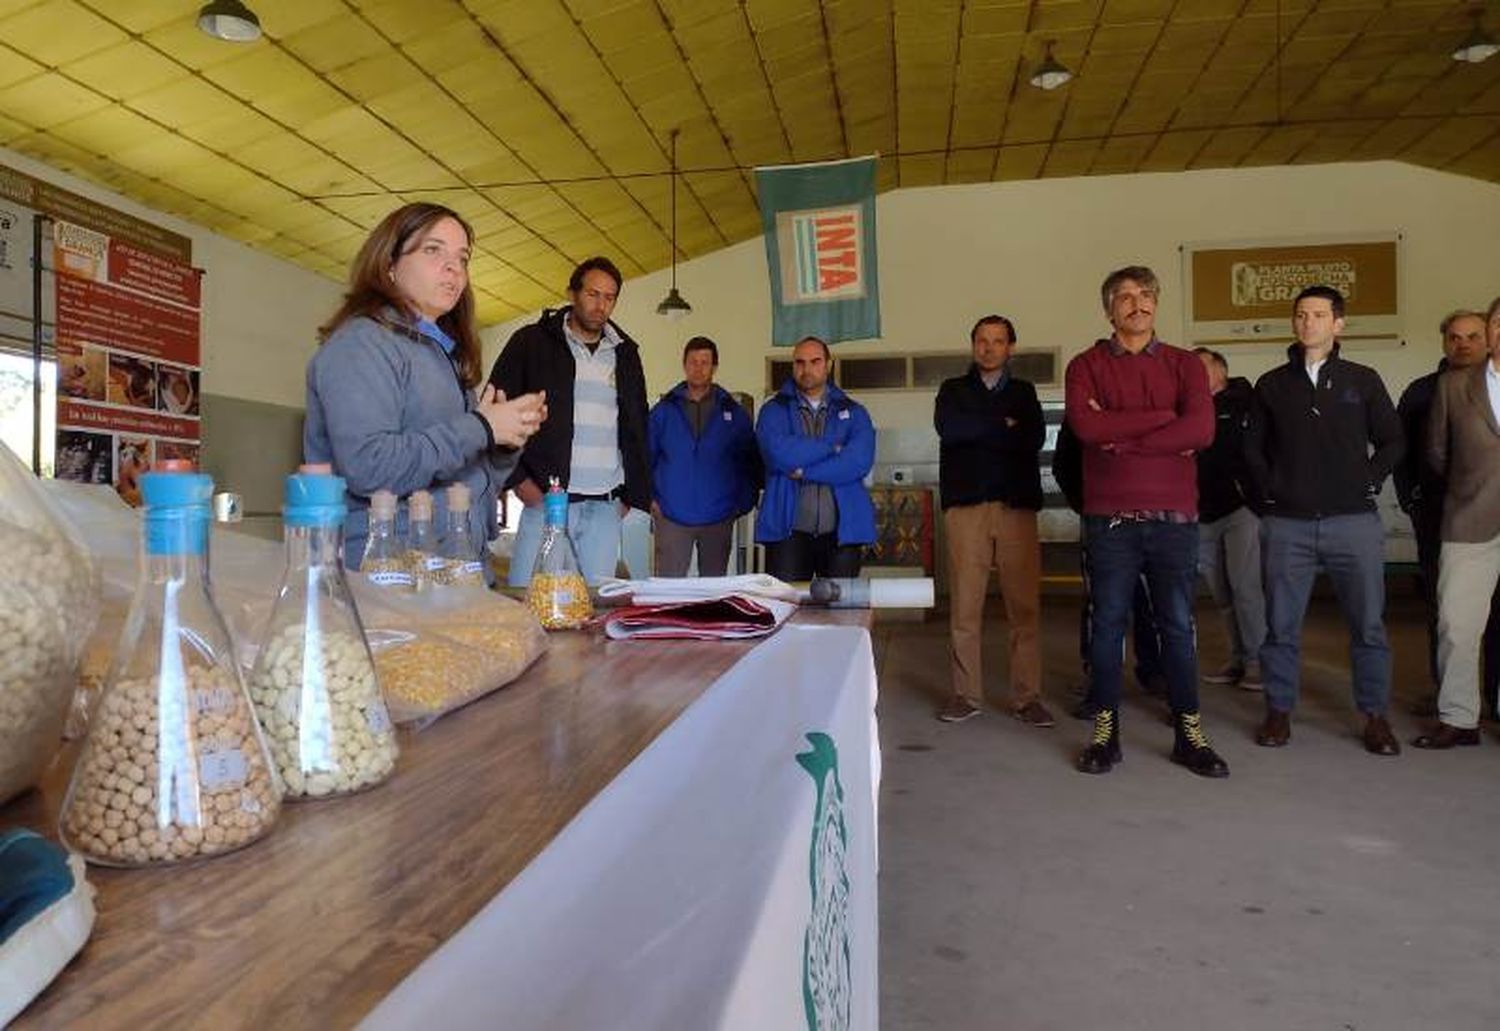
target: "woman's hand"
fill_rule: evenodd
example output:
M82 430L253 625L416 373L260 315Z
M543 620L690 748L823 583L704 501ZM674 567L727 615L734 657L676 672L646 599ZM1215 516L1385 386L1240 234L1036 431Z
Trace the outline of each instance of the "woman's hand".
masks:
M544 391L522 395L513 400L507 400L505 393L488 383L481 392L475 411L489 424L496 443L511 447L521 447L545 420L547 413Z

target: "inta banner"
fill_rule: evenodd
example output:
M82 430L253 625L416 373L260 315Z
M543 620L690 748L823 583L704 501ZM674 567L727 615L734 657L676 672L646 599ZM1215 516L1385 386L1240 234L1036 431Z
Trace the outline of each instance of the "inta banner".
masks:
M788 347L811 334L828 342L879 337L880 325L875 208L876 158L866 157L838 162L758 168L755 173L765 237L773 307L773 344Z

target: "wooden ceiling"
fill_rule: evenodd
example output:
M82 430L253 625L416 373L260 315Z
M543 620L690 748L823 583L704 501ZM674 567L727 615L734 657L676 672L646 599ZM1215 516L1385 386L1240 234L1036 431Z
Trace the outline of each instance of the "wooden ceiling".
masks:
M629 276L669 264L670 132L680 128L679 257L701 255L759 232L752 166L880 153L880 189L1044 177L1393 158L1500 182L1500 57L1475 66L1450 59L1477 12L1500 35L1500 4L1414 0L251 0L266 35L250 45L214 41L195 28L198 0L0 0L0 144L340 280L368 228L404 199L440 199L468 217L480 238L472 272L483 322L495 322L555 301L574 262L595 252L612 255ZM1075 79L1050 93L1028 84L1048 40Z

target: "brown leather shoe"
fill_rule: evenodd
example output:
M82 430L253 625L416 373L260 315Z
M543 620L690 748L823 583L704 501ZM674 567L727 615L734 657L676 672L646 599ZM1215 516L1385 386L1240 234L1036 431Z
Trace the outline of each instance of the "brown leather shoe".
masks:
M949 723L957 723L962 722L980 714L981 709L966 698L961 695L955 694L948 699L935 715L938 720Z
M1284 747L1289 741L1291 734L1289 713L1268 709L1265 719L1255 736L1256 743L1264 747Z
M1034 700L1019 708L1012 710L1011 715L1016 719L1031 726L1039 728L1049 728L1055 725L1055 717L1041 702Z
M1414 739L1412 745L1420 749L1445 750L1457 747L1479 746L1481 742L1480 734L1478 728L1458 728L1439 721L1432 729Z
M1388 756L1394 756L1400 754L1400 746L1384 714L1368 713L1366 717L1366 723L1363 735L1364 748L1372 754Z

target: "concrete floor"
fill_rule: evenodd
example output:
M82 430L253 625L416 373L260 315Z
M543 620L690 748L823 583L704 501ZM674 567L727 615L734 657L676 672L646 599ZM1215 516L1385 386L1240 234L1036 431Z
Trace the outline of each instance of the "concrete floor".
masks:
M1332 603L1316 600L1307 625L1303 693L1287 749L1259 749L1251 738L1263 711L1260 694L1202 685L1204 724L1233 773L1226 781L1202 780L1167 762L1172 732L1131 684L1121 718L1125 761L1108 776L1083 776L1070 765L1090 727L1065 715L1076 681L1076 598L1048 596L1044 604L1045 693L1060 722L1050 731L1028 728L1004 715L1004 629L993 597L985 665L998 707L961 725L940 724L931 712L948 688L945 613L921 623L877 623L875 636L881 688L879 715L883 753L880 902L882 1026L892 1031L1087 1028L1451 1031L1500 1028L1500 745L1489 731L1483 747L1431 754L1408 747L1422 723L1405 711L1426 683L1420 616L1411 601L1393 598L1389 618L1395 655L1394 726L1404 748L1396 759L1363 752L1347 683L1346 636ZM1201 607L1201 664L1214 668L1225 654L1217 615Z

